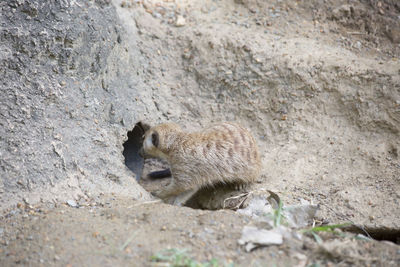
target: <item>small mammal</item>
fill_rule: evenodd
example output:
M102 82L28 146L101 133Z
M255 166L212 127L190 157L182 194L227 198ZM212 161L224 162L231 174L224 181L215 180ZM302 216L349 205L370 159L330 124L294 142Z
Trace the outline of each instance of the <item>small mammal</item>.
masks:
M163 159L169 163L172 180L170 184L163 189L153 193L156 196L171 203L178 205L184 204L196 191L202 187L211 186L217 183L246 184L254 182L259 176L261 169L261 162L258 147L255 140L248 130L237 124L228 122L224 122L209 127L200 131L192 132L185 132L176 123L166 123L160 124L147 130L144 136L142 155L149 157L155 157Z

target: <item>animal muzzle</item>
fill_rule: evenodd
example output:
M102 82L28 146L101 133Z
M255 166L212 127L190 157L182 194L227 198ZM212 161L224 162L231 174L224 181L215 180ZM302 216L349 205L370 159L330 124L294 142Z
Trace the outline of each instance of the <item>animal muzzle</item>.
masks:
M145 159L152 158L152 157L151 155L146 153L143 148L143 145L139 150L138 152L139 156Z

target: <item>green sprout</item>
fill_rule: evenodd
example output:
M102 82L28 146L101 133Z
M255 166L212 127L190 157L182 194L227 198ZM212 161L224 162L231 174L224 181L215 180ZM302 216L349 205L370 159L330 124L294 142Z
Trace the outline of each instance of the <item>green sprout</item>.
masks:
M307 229L302 230L301 232L304 233L308 233L312 235L318 244L322 244L323 242L323 241L319 235L316 233L323 232L334 232L335 229L346 227L352 224L353 223L345 223L341 224L327 225L322 226L318 226Z

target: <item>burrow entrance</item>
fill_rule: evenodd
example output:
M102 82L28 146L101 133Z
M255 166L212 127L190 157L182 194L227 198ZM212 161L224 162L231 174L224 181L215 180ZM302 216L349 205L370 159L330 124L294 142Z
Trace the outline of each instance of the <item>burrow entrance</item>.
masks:
M138 182L142 175L144 163L144 159L138 154L142 146L143 136L145 132L149 127L141 122L138 122L132 130L127 132L128 139L123 145L124 149L123 151L123 155L125 159L125 164L135 175Z
M400 229L395 228L379 227L365 227L353 225L345 228L344 230L350 232L363 235L378 241L389 241L394 243L398 245L400 245Z

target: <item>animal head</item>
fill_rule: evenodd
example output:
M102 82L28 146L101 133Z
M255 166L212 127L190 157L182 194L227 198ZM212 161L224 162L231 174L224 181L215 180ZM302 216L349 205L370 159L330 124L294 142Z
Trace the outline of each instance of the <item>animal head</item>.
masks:
M178 124L172 123L164 123L153 127L146 131L144 135L142 151L142 155L145 157L155 157L165 159L167 158L167 154L178 133L182 131Z

